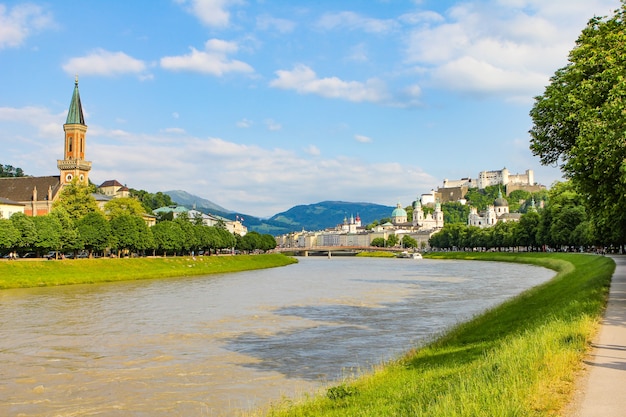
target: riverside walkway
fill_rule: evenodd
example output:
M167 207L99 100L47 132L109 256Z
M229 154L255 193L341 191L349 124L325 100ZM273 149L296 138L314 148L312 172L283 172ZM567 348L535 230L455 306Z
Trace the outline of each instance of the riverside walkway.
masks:
M581 381L574 401L569 408L571 412L567 416L574 417L626 417L626 256L615 256L616 269L612 279L608 304L600 330L593 345L594 349L589 357L585 362L586 374Z

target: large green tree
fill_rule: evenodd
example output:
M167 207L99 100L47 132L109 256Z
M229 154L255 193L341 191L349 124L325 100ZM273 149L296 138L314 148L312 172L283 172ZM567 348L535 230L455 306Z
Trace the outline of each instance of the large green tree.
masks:
M86 215L87 213L99 211L97 203L95 199L92 195L95 191L94 185L87 185L81 184L76 178L70 183L63 187L59 199L53 205L53 209L62 209L66 211L72 220L77 220Z
M595 17L591 19L577 41L574 49L570 52L568 65L556 71L543 95L536 97L534 106L530 113L533 123L530 148L544 165L559 165L565 175L586 198L586 202L601 234L613 243L624 243L626 235L626 13L626 2L622 1L621 7L610 17Z
M92 257L94 251L102 251L106 248L110 241L111 231L109 222L101 211L89 213L76 222L76 226L80 239L84 246L89 252L89 257Z
M13 222L9 219L4 219L0 218L0 251L4 252L6 250L13 249L16 245L20 238L20 231L14 226Z

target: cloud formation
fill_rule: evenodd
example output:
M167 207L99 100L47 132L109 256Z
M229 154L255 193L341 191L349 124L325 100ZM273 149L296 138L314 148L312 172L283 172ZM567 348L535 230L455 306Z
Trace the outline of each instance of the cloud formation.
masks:
M238 52L238 46L235 42L231 42L218 39L211 39L206 42L204 51L200 51L192 47L189 54L178 56L170 56L161 58L160 63L161 67L168 70L177 71L189 71L207 74L219 77L229 73L253 73L254 69L248 64L242 61L229 58L227 55Z
M70 75L78 74L85 75L112 76L127 74L141 74L146 72L147 66L142 60L136 59L122 52L113 52L98 48L85 56L72 58L62 66L63 70Z
M300 64L295 66L292 70L280 70L276 71L277 78L269 82L271 87L288 90L294 90L301 94L315 94L326 98L341 99L356 102L383 102L389 98L384 83L376 79L370 79L364 83L355 81L345 81L335 77L319 78L313 70L306 65Z
M40 6L26 3L16 5L9 9L6 5L0 3L0 49L7 48L15 48L23 45L26 38L37 32L55 27L53 15Z

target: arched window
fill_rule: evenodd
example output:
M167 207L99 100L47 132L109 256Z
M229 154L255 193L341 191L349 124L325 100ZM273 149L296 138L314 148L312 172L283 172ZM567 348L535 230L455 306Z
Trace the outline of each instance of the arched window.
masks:
M71 137L70 136L68 143L68 152L71 153L72 151L73 141Z

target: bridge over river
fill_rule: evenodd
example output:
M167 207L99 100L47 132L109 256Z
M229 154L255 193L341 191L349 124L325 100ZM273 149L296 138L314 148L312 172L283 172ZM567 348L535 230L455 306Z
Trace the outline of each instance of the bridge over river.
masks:
M314 246L310 247L292 247L276 248L275 251L283 253L294 253L300 256L309 256L309 254L333 256L333 254L344 255L354 255L359 252L370 251L401 252L399 251L405 250L397 247L384 247L362 246Z

